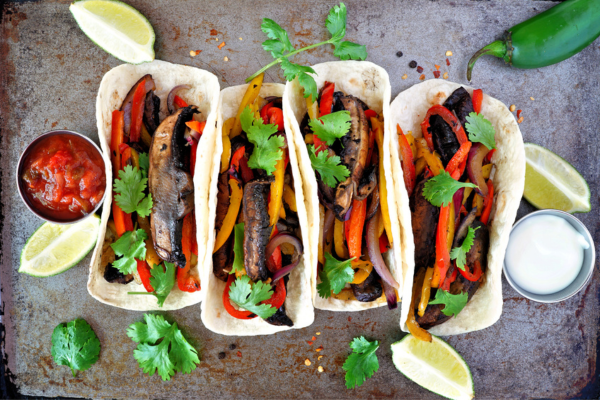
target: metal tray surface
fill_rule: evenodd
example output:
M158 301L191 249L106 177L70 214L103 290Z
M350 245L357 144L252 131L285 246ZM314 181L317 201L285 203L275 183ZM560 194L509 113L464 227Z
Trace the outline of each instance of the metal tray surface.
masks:
M258 337L229 337L213 334L202 326L198 305L165 314L166 318L177 322L201 353L202 363L189 375L178 373L168 382L144 375L131 354L136 346L125 334L127 327L142 318L142 314L103 305L89 296L86 289L89 256L73 269L52 278L39 279L17 273L20 252L26 240L41 223L20 201L14 179L15 164L23 148L40 133L53 129L73 129L96 139L95 98L102 75L120 62L97 47L81 32L68 10L69 0L20 1L1 4L0 42L1 292L2 309L3 397L52 396L103 398L184 398L381 397L432 399L437 397L402 376L392 365L390 345L404 336L398 327L399 313L382 308L358 313L317 312L314 324L306 329ZM504 309L500 321L486 330L447 338L471 366L478 398L598 398L600 391L597 375L600 274L597 270L588 286L577 295L559 304L540 304L524 299L503 280ZM367 45L370 60L384 67L390 75L393 96L419 81L420 74L407 66L412 59L423 67L426 79L432 78L436 63L454 81L465 83L466 62L474 51L500 36L503 30L556 4L544 1L407 1L371 2L347 0L348 14L347 39ZM302 1L220 2L185 0L126 0L149 18L157 33L156 58L206 69L220 77L222 88L243 83L243 79L272 60L262 49L261 17L271 17L289 31L292 42L301 46L329 38L323 24L328 10L336 1ZM600 161L600 74L600 40L574 57L555 66L532 70L511 69L498 59L482 58L475 69L473 85L523 112L522 132L526 141L537 143L559 153L583 174L592 191L592 213L577 215L600 244L599 181ZM52 331L57 324L81 317L89 321L103 345L98 363L73 378L67 367L55 365L50 354ZM360 335L379 340L379 371L361 387L351 391L345 388L342 365L349 353L348 341ZM294 61L305 65L334 59L331 48L323 47L297 55ZM266 81L284 82L281 72L276 67L267 72ZM518 217L534 210L523 200ZM202 50L198 56L190 58L189 50Z

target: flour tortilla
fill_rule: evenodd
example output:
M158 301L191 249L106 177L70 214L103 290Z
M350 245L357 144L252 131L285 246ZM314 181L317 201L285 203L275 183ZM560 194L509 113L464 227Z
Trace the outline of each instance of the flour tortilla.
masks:
M201 318L205 326L213 332L226 335L244 336L265 335L291 329L299 329L311 325L314 320L314 310L311 300L311 288L310 284L311 272L307 261L311 258L309 245L307 219L300 173L298 169L294 144L289 134L286 125L286 138L289 148L290 164L293 178L298 217L301 231L301 238L304 245L304 252L299 263L289 275L285 305L287 315L294 323L293 327L271 325L258 317L250 320L242 320L232 317L225 309L223 303L223 292L226 284L214 276L213 269L212 252L216 235L215 228L215 221L217 201L217 185L221 162L222 146L221 134L224 121L237 115L239 106L249 85L241 85L221 90L218 125L213 138L214 143L214 156L210 172L211 176L209 210L207 219L209 235L207 245L207 250L203 264L202 282L206 282L206 294L202 306ZM284 84L263 83L259 95L264 98L271 96L283 96Z
M207 122L198 146L194 180L195 194L195 202L199 268L206 249L202 244L207 242L207 224L205 218L208 212L208 192L210 176L203 172L210 168L214 144L212 140L216 127L217 110L220 87L216 76L206 71L192 67L155 60L154 62L137 65L124 64L114 68L104 75L100 85L96 103L96 114L98 134L106 167L106 176L108 185L101 216L101 228L91 262L87 287L91 296L103 303L126 309L139 311L158 310L173 310L199 303L205 290L205 283L201 282L202 290L193 293L181 292L176 284L162 307L158 307L156 297L148 295L128 295L127 292L146 292L143 286L134 281L126 285L106 282L100 263L102 247L111 210L113 173L109 155L110 151L112 111L118 110L131 87L145 74L151 74L156 84L155 94L161 99L160 119L167 117L167 95L175 85L187 84L191 86L191 90L181 90L178 95L189 104L198 106L200 118Z
M462 311L455 317L428 330L435 335L454 335L483 329L492 325L499 319L502 311L502 265L510 233L524 189L525 163L525 156L522 136L514 116L502 102L484 94L482 103L481 114L491 122L496 132L495 136L497 149L492 159L497 168L493 178L495 192L490 225L490 246L488 254L488 268L486 272L484 284L480 287ZM391 105L391 117L388 121L389 129L395 129L398 123L405 134L411 131L415 137L422 137L420 125L430 107L436 104L442 104L453 91L462 86L472 95L473 88L455 83L433 79L413 86L399 94ZM410 274L405 281L400 326L402 330L407 331L406 321L409 309L413 283L414 267L414 245L408 197L403 181L397 140L392 140L392 166L394 175L400 178L396 180L396 195L403 241L404 258L408 261Z
M308 215L311 244L312 296L315 308L336 311L358 311L387 305L387 301L361 302L354 300L339 300L332 297L325 299L319 296L316 289L317 281L318 246L320 227L318 190L316 178L299 125L307 112L303 89L297 79L287 83L283 102L285 123L293 134L304 184L305 199ZM336 83L335 90L355 96L363 101L372 109L383 116L386 122L389 118L389 106L391 95L391 88L387 72L382 68L372 63L363 61L339 61L319 64L312 66L316 73L314 77L318 88L322 87L325 81ZM385 123L384 128L383 162L388 190L388 201L393 237L392 249L383 256L390 271L400 285L398 292L401 293L403 285L403 276L408 273L408 264L403 262L401 249L402 245L397 212L393 178L389 151L390 145L390 135L389 124Z

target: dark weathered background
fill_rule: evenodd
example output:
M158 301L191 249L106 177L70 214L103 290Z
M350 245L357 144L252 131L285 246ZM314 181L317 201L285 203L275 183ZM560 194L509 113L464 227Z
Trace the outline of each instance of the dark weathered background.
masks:
M17 273L21 248L41 221L27 211L17 195L14 172L17 158L28 142L41 133L58 127L76 130L97 139L94 107L97 88L104 73L121 63L98 48L80 31L68 10L69 0L7 2L2 8L0 43L1 254L2 322L6 330L2 340L4 378L10 378L3 395L61 396L158 398L165 397L379 397L432 398L436 397L403 377L392 365L390 345L404 336L398 327L398 313L382 309L357 313L318 312L312 327L266 337L237 338L214 335L201 324L199 305L166 314L178 323L202 352L202 364L190 375L177 374L169 383L143 374L131 354L136 345L124 334L128 325L141 319L142 314L106 306L89 297L86 288L88 259L62 275L41 280ZM600 274L596 271L590 284L579 294L560 304L538 304L522 298L504 280L504 312L499 322L487 330L449 338L449 342L462 354L472 369L478 398L599 397L597 374L599 295ZM465 83L466 61L475 50L500 36L503 30L555 4L543 1L421 1L371 2L348 0L348 39L367 45L370 60L386 68L391 77L393 96L419 81L419 74L407 64L416 59L429 80L436 63L455 81ZM242 83L244 78L272 60L259 46L264 39L259 27L262 17L273 18L288 30L294 43L301 46L328 38L323 21L333 1L291 1L231 2L159 0L127 0L149 18L156 31L156 58L206 69L218 75L223 87ZM599 192L600 172L600 112L599 40L580 54L556 66L527 71L508 68L499 59L482 59L475 70L473 85L523 111L522 130L525 140L548 147L573 163L591 185L593 212L579 216L600 244ZM58 324L79 317L87 319L103 343L99 362L73 379L67 367L54 365L50 353L52 329ZM349 351L348 342L358 334L381 341L379 371L360 388L346 391L341 367ZM294 62L315 63L334 59L326 46L297 56ZM268 81L283 82L283 75L276 68L267 72ZM519 217L533 210L523 202ZM449 68L445 63L447 49L453 51ZM203 50L196 58L190 58L189 50ZM312 346L306 343L318 332L322 332ZM224 40L227 46L220 50L216 47ZM225 360L218 359L219 352L226 352ZM305 366L304 359L309 358L313 365Z

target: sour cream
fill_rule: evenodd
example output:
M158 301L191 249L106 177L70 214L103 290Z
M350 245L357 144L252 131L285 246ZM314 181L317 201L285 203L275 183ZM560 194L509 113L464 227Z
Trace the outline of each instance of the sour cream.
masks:
M516 226L511 233L505 260L505 267L512 280L520 287L529 292L540 295L557 293L568 286L574 281L581 270L584 258L584 250L590 246L586 239L568 222L560 217L542 214L529 218Z

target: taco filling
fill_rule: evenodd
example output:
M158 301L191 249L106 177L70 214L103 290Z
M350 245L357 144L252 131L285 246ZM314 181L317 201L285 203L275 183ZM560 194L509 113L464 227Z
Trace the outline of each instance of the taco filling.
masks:
M495 132L493 126L481 113L482 91L475 90L472 98L464 88L460 87L451 94L442 105L435 105L430 108L421 124L423 138L414 138L411 133L405 135L397 125L404 182L409 196L415 247L415 271L412 296L407 321L407 327L411 333L422 340L431 341L431 335L425 330L443 323L461 312L484 281L490 237L488 226L494 198L494 185L492 180L494 165L491 160L495 147Z
M128 294L151 294L157 297L158 305L162 307L176 280L179 291L194 292L201 290L197 266L197 247L195 230L193 178L197 145L206 123L195 120L195 115L199 114L195 106L186 104L177 94L178 90L189 89L189 86L176 86L169 95L167 107L170 115L160 121L160 98L155 95L156 85L151 75L145 75L130 89L119 110L112 111L112 125L110 150L114 174L112 210L103 246L101 266L105 280L112 283L128 284L134 280L145 287L146 292L132 292Z
M281 97L260 98L259 94L263 78L262 73L250 83L241 103L237 116L224 121L222 137L223 150L217 186L218 190L215 224L216 237L213 253L213 274L226 283L222 298L225 309L232 317L244 320L260 317L270 324L280 326L293 326L293 322L286 313L285 304L289 273L299 264L303 251L299 221L297 213L294 186L285 135Z
M334 298L347 301L372 302L382 302L386 299L389 309L397 308L396 290L399 286L381 255L389 251L392 240L390 219L387 202L387 191L381 156L383 152L383 118L358 98L335 90L335 83L326 81L320 91L318 101L314 102L308 96L307 103L308 112L303 119L300 127L317 180L319 200L320 224L318 247L318 295L323 298Z

